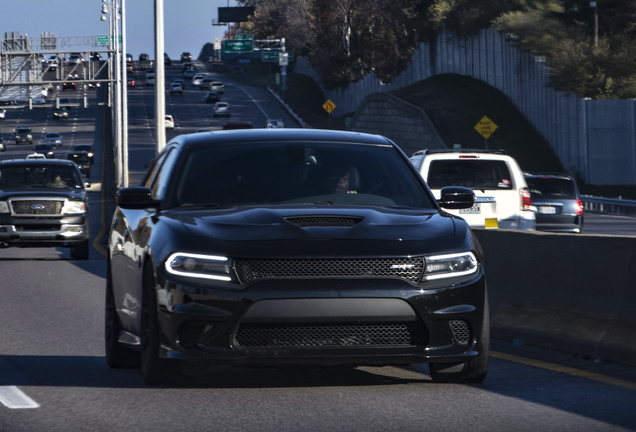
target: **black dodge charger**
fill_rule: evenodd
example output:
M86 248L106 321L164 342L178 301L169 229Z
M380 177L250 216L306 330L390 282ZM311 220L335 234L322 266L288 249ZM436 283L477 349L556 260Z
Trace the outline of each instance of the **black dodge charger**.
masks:
M475 200L472 190L460 187L444 187L439 203L403 152L386 137L349 132L300 129L251 129L199 133L175 137L152 163L141 185L118 190L109 241L105 325L106 364L114 368L140 367L147 385L173 380L190 365L276 366L401 365L427 363L434 382L481 382L488 369L489 337L488 306L482 252L467 223L439 208L470 208Z

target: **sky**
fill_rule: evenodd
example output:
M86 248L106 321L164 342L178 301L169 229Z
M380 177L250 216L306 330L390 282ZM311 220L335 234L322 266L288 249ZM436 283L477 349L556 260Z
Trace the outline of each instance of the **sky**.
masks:
M0 37L4 38L5 32L15 32L32 37L40 37L42 32L50 32L59 37L69 37L106 35L108 31L108 21L101 21L102 0L0 0ZM212 21L218 19L218 7L237 7L235 0L163 0L164 12L164 47L170 58L178 60L182 51L190 51L195 59L205 43L213 43L216 36L222 39L227 26L213 26ZM148 53L154 58L155 43L154 26L155 0L125 0L126 16L126 51L136 59L141 52ZM64 49L70 51L77 48L69 47ZM110 5L112 0L107 0L105 4Z

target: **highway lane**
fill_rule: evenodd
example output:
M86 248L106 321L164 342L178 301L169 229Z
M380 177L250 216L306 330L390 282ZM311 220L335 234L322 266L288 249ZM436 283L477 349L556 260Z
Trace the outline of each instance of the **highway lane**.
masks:
M147 388L136 370L108 370L103 359L103 324L105 261L98 249L92 249L89 261L70 261L67 250L31 249L0 249L0 327L0 431L106 431L132 429L139 431L185 430L190 431L226 430L265 431L352 431L579 430L612 431L636 430L636 369L524 345L522 341L493 341L490 374L482 385L445 385L431 383L426 366L377 368L371 367L329 369L244 369L220 367L171 387ZM150 88L131 89L131 148L135 154L133 175L138 177L154 153L151 128L154 102ZM203 123L219 129L226 120L209 117L200 92L189 89L181 100L174 95L168 103L177 121L177 133L194 130ZM236 88L225 97L241 109L231 121L248 120L258 125L266 117L259 108L250 106L250 98L267 108L274 105L264 94ZM95 103L77 113L80 126L73 131L71 124L58 125L72 141L92 136L101 151L100 134L83 130L90 118L98 118L99 108ZM101 208L104 200L99 191L91 192L91 234L95 238L103 227ZM41 128L51 124L33 110L19 119ZM98 156L91 179L99 183L103 158ZM10 145L10 154L27 153L27 147Z

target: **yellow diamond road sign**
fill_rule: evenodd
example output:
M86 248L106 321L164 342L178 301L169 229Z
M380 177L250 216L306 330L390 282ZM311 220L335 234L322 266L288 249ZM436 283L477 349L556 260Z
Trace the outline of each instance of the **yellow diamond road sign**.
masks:
M329 113L331 113L334 109L335 111L336 106L331 100L327 100L323 105L322 107Z
M474 129L479 133L487 140L495 131L498 127L493 121L486 116L485 116L475 125Z

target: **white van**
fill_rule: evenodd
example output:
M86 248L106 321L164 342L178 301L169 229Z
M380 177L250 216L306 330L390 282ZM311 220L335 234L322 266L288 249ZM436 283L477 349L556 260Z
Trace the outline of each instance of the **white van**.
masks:
M472 208L446 211L464 218L473 228L500 228L526 230L534 230L536 226L535 209L523 173L515 159L500 150L422 150L413 154L411 160L431 189L437 200L441 195L441 188L448 186L464 186L473 189L475 196L475 203Z

